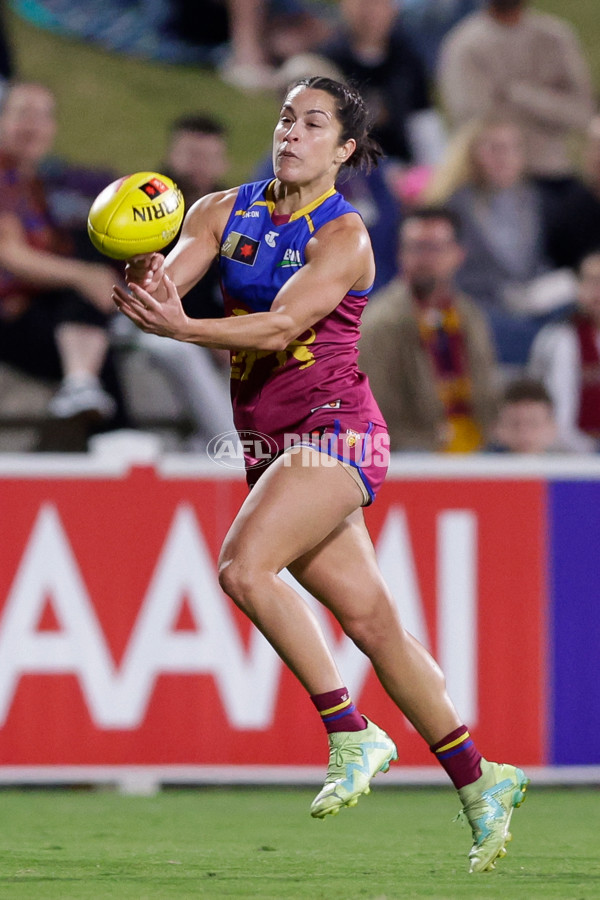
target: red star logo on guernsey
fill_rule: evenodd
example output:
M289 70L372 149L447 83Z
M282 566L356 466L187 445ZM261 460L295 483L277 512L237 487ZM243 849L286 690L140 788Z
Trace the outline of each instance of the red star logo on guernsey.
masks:
M240 251L240 255L244 257L248 257L252 255L253 249L253 245L245 243L241 246Z

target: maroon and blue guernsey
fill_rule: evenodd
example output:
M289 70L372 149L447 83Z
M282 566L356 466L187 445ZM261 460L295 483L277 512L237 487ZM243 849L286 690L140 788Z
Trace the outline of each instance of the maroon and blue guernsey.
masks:
M235 425L241 435L258 432L269 437L271 447L280 452L302 437L326 430L346 438L346 447L351 450L363 436L385 429L385 423L371 392L367 378L357 367L360 318L369 291L349 291L334 310L302 334L283 351L245 350L231 353L231 392ZM227 316L268 311L282 286L305 264L305 248L312 236L325 224L355 209L333 188L312 203L288 217L274 214L273 182L264 181L241 186L223 235L220 254L221 280ZM246 457L247 468L259 461Z

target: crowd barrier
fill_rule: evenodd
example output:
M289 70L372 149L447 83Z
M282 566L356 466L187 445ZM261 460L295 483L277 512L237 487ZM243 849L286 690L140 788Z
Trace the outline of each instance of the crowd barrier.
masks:
M328 752L324 733L307 696L261 637L220 590L216 575L217 548L247 491L241 474L189 456L165 456L143 466L94 455L6 455L0 461L0 783L113 782L137 790L163 783L318 782ZM486 755L530 768L546 781L600 781L600 462L578 458L442 457L422 456L397 457L379 497L366 513L381 568L408 629L430 649L442 665L458 709ZM399 746L399 761L386 783L445 780L426 746L385 695L368 662L321 607L308 598L322 624L348 687L364 712L390 731Z

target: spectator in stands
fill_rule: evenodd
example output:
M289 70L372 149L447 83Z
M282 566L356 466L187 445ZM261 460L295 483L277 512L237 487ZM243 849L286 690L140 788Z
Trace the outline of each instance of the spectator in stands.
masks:
M156 335L133 329L132 339L137 347L148 353L153 363L161 369L169 382L174 386L176 395L181 397L196 430L189 442L189 449L197 451L203 449L212 437L233 429L229 391L229 355L227 351L215 351L192 344L164 340ZM223 179L229 168L227 136L224 126L217 119L203 113L193 113L179 118L171 124L166 154L160 169L175 180L182 190L187 209L201 197L221 188ZM193 318L212 318L222 316L224 311L219 282L218 265L216 261L207 273L186 295L183 301L186 313Z
M530 374L544 383L554 403L561 447L576 452L597 452L600 445L600 248L584 257L580 266L577 309L570 318L562 322L548 325L538 334L532 348L529 369Z
M407 164L432 164L438 161L441 155L445 139L440 117L432 103L427 76L424 65L403 31L397 4L392 0L339 0L341 21L338 35L319 47L318 51L336 64L346 78L359 86L370 110L373 125L372 132L387 155Z
M392 450L465 452L478 450L485 445L495 411L495 364L493 348L485 318L474 303L455 288L454 277L465 255L459 241L458 222L453 213L442 208L429 208L411 212L402 224L400 234L400 261L403 274L371 298L364 317L360 353L360 366L368 376L376 399L388 424Z
M559 198L549 197L547 205L548 252L555 266L566 266L577 270L583 258L598 247L600 232L600 115L595 114L590 121L583 150L582 169L582 177L576 179L566 192L562 193Z
M174 179L182 191L187 209L202 196L222 188L222 182L230 167L226 129L222 123L213 116L200 112L180 116L170 126L165 158L159 169ZM219 286L218 269L216 264L200 283L186 295L186 313L196 318L210 318L223 315L223 303Z
M305 0L196 0L192 3L187 0L79 0L75 3L64 0L36 0L18 4L20 14L42 27L98 44L112 51L174 63L220 66L224 78L238 87L251 90L270 88L274 64L291 54L308 50L328 33L327 17Z
M244 89L272 89L275 72L274 68L293 56L310 51L328 36L330 29L325 15L317 13L314 3L310 5L303 0L224 0L227 9L229 28L229 51L220 70L222 78L229 83Z
M492 452L539 454L559 449L557 445L557 425L551 397L542 382L527 378L520 378L508 384L503 393L493 431L493 442L487 449Z
M555 272L545 252L544 209L541 188L525 173L525 157L520 127L508 120L490 118L472 123L456 135L450 152L425 193L428 203L444 203L460 218L465 257L457 276L457 284L484 309L492 328L497 354L501 363L524 367L526 363L532 340L540 327L574 301L575 281L573 274L565 271Z
M437 67L440 43L448 31L467 15L481 8L485 0L402 0L402 19L405 30L422 58L429 74L433 76Z
M569 152L569 140L573 134L585 128L592 112L592 96L590 72L579 43L570 26L560 18L528 9L529 0L487 0L486 9L474 13L456 25L447 35L442 44L438 72L438 84L442 100L453 128L492 113L512 118L522 129L528 171L551 185L561 186L572 177L573 168Z
M42 183L37 174L39 165L52 146L56 128L55 98L47 86L31 83L15 83L6 91L0 111L0 359L32 375L48 379L62 379L59 390L51 400L49 413L58 418L67 419L82 415L112 421L121 395L109 352L108 322L112 312L110 294L117 274L109 265L78 260L71 255L68 237L56 227L49 213Z

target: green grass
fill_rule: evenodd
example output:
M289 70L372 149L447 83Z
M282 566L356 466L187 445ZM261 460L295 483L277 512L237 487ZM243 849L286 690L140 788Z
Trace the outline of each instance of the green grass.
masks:
M412 898L435 900L538 900L596 900L600 895L600 860L596 849L600 827L600 794L593 790L535 790L513 819L515 839L508 855L493 873L475 876L465 873L470 832L450 823L457 806L452 790L376 789L370 798L363 798L357 808L321 822L310 819L307 811L313 792L297 789L205 789L165 791L153 797L122 796L116 793L64 790L0 792L2 847L0 854L0 897L33 900L104 900L161 900L165 898L258 898L264 900L385 900Z
M600 17L598 13L598 0L546 0L534 0L532 5L542 11L554 14L567 20L574 28L586 52L586 57L591 68L593 80L597 94L600 90Z

